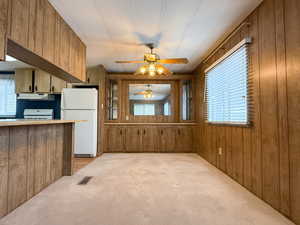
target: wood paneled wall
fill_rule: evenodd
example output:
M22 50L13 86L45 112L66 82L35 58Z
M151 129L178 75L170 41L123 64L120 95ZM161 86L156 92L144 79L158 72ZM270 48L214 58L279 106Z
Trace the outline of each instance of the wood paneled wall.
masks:
M300 0L265 0L245 21L250 25L245 24L212 55L205 63L201 63L195 72L197 76L197 97L200 103L197 109L198 120L201 125L199 154L252 192L298 224L300 224L300 123L299 115L300 111ZM227 51L244 38L249 36L253 38L253 42L250 47L250 60L253 72L253 94L254 112L253 125L249 128L207 125L204 121L204 105L203 101L204 83L204 70ZM222 148L222 155L219 154L219 148Z
M86 46L63 19L49 2L48 0L0 0L0 61L5 59L5 54L7 53L27 63L38 67L63 79L73 82L85 81L86 75Z
M26 201L30 199L46 187L64 175L72 175L73 140L73 134L74 124L68 124L46 125L17 126L7 127L0 127L0 218L6 215Z

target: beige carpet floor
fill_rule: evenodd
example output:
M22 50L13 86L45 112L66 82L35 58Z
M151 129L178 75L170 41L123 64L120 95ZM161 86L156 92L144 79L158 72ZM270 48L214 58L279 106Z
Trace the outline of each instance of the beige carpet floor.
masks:
M0 220L0 225L293 225L290 221L235 182L195 154L105 154L77 172L74 176L62 178L7 216ZM94 176L87 185L80 186L76 184L85 176Z

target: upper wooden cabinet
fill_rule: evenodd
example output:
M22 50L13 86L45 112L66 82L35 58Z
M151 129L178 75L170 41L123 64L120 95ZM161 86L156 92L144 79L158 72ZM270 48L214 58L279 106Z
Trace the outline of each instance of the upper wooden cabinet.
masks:
M16 93L29 93L33 92L33 69L16 69L15 72L15 85Z
M30 69L16 69L15 71L15 75L16 93L55 93L53 94L61 93L62 89L66 87L66 82L54 76L53 76L46 72L41 70L36 70L32 69L28 68Z
M105 79L106 71L102 65L98 65L100 66L97 66L90 68L86 71L86 82L92 84L96 84L98 85L102 80L104 83Z
M63 88L66 88L67 83L66 82L66 81L60 79L54 76L51 76L51 93L61 93Z
M9 38L26 48L28 48L28 37L29 31L28 27L29 23L30 1L31 0L11 0L9 1L10 5L10 22L10 32L8 32L9 36Z
M34 53L47 63L52 65L41 67L42 69L51 73L54 73L53 66L60 72L56 74L62 73L61 77L71 80L69 77L74 77L79 80L84 81L86 80L86 47L80 39L65 21L61 17L50 3L46 0L0 0L0 60L4 58L6 46L6 32L9 40L11 40L22 47ZM38 65L32 64L37 67L40 67ZM6 21L8 18L8 24Z
M39 70L35 70L34 77L34 92L39 93L50 93L51 91L50 85L51 83L51 76L50 74L45 72L46 71Z
M3 61L5 58L5 43L6 39L7 25L7 18L8 18L7 14L8 4L8 0L0 0L0 61Z
M45 1L44 10L44 27L43 31L42 31L44 35L43 40L43 57L49 61L55 63L54 57L55 53L55 41L56 21L56 12L52 5L47 1Z

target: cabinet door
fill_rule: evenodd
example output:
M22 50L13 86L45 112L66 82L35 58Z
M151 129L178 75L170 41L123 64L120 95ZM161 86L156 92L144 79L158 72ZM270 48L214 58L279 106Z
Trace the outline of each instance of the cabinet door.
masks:
M107 151L110 152L122 152L125 150L124 147L124 143L125 129L120 127L108 127L107 129L106 127L107 139Z
M43 49L43 57L49 61L53 63L54 63L55 43L55 39L56 19L56 11L48 1L45 1L44 16L44 27L43 31L44 33L43 44L44 42Z
M7 18L8 18L7 14L8 0L0 0L0 61L4 61L5 55L6 36L7 28Z
M66 81L63 80L54 76L51 76L51 92L54 93L61 93L63 88L66 88Z
M70 57L70 39L71 31L69 27L60 16L60 67L66 71L69 72L70 68L69 55Z
M192 127L177 127L176 130L176 152L192 152L193 150L193 132Z
M126 138L125 140L126 152L141 152L143 151L142 140L143 135L142 133L142 129L138 127L130 127L126 128Z
M34 82L35 86L34 87L34 91L37 93L49 93L50 91L50 89L51 75L44 71L40 70L35 70L35 78Z
M142 128L143 142L142 141L143 151L146 152L157 152L158 150L158 139L157 128L155 127L144 127L146 128Z
M15 83L16 93L31 93L33 90L33 70L31 69L16 69L15 72Z
M176 135L175 130L173 127L167 127L163 128L160 128L160 142L159 151L162 152L175 152L175 139Z
M95 84L99 84L101 76L104 72L102 68L103 67L98 66L97 67L91 68L87 70L86 75L87 73L87 78L86 82L89 83Z
M11 22L10 26L11 26L10 38L16 42L24 47L28 47L28 41L29 15L30 9L29 11L30 5L30 0L10 0L11 2Z
M79 51L79 60L81 72L81 79L82 81L86 81L87 77L86 72L86 48L85 44L81 41L80 40Z

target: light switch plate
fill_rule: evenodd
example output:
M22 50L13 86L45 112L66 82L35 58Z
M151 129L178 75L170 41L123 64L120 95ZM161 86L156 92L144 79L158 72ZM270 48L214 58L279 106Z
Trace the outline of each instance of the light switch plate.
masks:
M222 148L220 146L218 150L220 156L221 154L222 156Z

